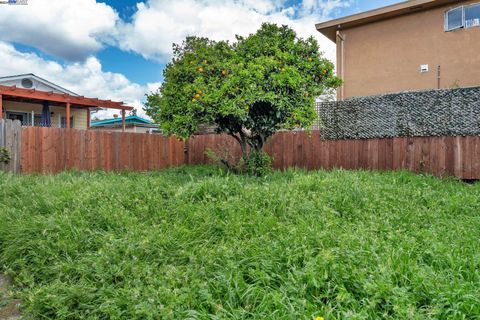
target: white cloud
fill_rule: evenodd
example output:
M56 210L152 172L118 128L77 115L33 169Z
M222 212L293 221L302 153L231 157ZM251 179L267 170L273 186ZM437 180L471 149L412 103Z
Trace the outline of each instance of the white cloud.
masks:
M325 19L329 18L336 9L343 8L350 6L354 1L352 0L303 0L301 4L301 14L305 16L306 15L316 15L321 18Z
M154 91L160 86L159 82L142 85L132 82L122 74L102 71L101 62L92 55L106 45L116 45L124 50L137 52L146 58L165 63L171 59L172 43L179 43L189 35L205 36L215 40L234 40L236 34L247 35L256 31L264 21L289 25L302 37L314 36L319 42L321 50L325 52L327 58L335 61L335 45L315 30L315 24L329 18L336 9L350 5L353 0L304 0L296 5L286 6L286 0L146 0L137 4L137 10L130 22L122 22L113 8L106 4L98 3L94 0L68 0L63 1L37 0L30 0L27 6L2 6L0 13L0 76L5 76L23 73L34 73L78 93L86 96L123 101L137 108L140 115L145 115L141 108L145 94ZM64 64L49 60L34 53L18 52L10 42L16 42L34 47L46 53L71 61ZM112 111L102 113L102 116L112 115Z
M236 34L247 35L256 31L263 21L289 25L302 37L314 36L319 42L321 49L329 59L335 60L335 45L315 29L315 24L328 18L334 10L349 5L350 0L305 0L299 4L289 7L285 6L284 1L266 0L150 0L145 3L139 3L131 23L121 24L119 35L119 45L122 49L136 52L149 59L165 62L170 59L172 51L172 43L179 43L189 35L205 36L215 40L234 40Z
M100 49L104 43L109 42L116 33L116 25L119 19L117 13L109 6L103 3L98 3L94 0L64 0L60 1L40 0L29 0L28 5L16 6L3 5L0 10L0 28L1 40L20 43L37 48L49 54L69 60L81 60Z
M96 97L102 99L110 99L114 101L124 101L126 104L137 108L139 115L145 115L141 108L144 95L159 84L148 84L144 86L129 81L126 77L121 74L102 71L101 64L97 58L91 57L80 63L71 63L63 65L52 61L46 60L33 53L25 53L17 51L11 44L0 41L0 76L6 76L25 73L33 73L50 81L79 94L89 97ZM102 111L98 114L101 117L107 117L119 112L112 110Z

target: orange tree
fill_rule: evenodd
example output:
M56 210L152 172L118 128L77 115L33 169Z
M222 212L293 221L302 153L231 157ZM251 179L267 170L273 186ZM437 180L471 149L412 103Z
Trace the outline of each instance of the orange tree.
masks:
M251 152L261 152L266 140L280 129L309 128L317 117L314 107L315 96L316 98L341 85L341 80L334 75L334 65L321 55L317 41L313 37L306 39L300 39L290 27L264 23L257 32L246 37L237 36L236 43L216 42L205 38L189 37L180 45L174 45L173 59L164 69L164 82L158 91L147 96L145 107L147 114L160 124L163 131L168 134L174 134L182 138L187 138L198 130L200 125L214 125L218 133L226 133L235 138L240 144L244 160L248 160Z

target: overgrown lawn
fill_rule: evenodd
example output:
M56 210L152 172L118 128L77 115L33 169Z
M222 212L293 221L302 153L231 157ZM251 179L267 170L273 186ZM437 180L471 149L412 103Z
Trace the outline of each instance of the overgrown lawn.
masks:
M23 299L26 314L36 319L313 319L318 316L330 319L478 319L480 315L480 186L403 172L383 173L336 171L305 172L293 170L261 178L229 175L213 167L186 167L151 173L67 173L51 176L22 176L0 175L0 271L13 276L19 297Z

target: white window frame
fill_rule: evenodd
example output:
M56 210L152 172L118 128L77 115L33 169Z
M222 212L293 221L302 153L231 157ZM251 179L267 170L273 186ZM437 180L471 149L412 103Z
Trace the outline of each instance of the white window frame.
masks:
M467 29L472 28L479 27L480 25L476 26L470 26L470 27L466 25L466 9L471 7L480 6L480 3L473 3L475 4L466 5L453 8L446 11L444 17L444 24L445 22L444 28L445 32L453 31L459 29L463 28ZM449 20L448 22L449 13L459 9L461 9L462 15L462 22L461 26L449 29Z
M29 116L28 112L16 111L5 111L6 115L6 119L9 119L9 116L12 115L20 115L24 117L22 122L21 120L21 122L23 126L29 125L31 122L31 120Z
M445 17L444 15L445 23L444 28L446 33L447 32L452 31L466 27L465 26L465 13L464 6L460 6L451 9L445 12ZM450 12L458 10L459 9L461 9L462 15L462 22L461 26L460 26L453 28L450 29L449 26L449 19L448 21L449 14Z
M464 27L464 28L468 28L466 29L472 28L479 27L479 25L473 26L468 27L466 23L466 14L465 12L467 8L472 7L476 7L476 6L480 7L480 3L473 3L475 4L466 5L468 6L463 6L463 17L464 23L463 21ZM480 20L480 17L479 18Z
M64 117L65 116L60 116L60 128L66 128L66 116ZM70 118L70 128L74 128L74 118L72 115Z

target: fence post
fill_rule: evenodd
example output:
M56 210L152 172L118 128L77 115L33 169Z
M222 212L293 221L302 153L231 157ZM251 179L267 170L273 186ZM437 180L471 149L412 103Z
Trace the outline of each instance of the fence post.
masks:
M12 150L14 150L12 158L13 172L17 174L21 174L21 161L22 139L22 128L21 123L19 120L15 120L14 122L13 120L13 133L12 140L13 138Z
M0 119L0 148L5 148L8 152L11 158L7 164L3 163L0 163L0 171L10 172L15 173L20 173L21 144L21 123L17 120L13 121L8 119Z
M0 149L1 151L4 147L5 149L5 121L4 119L0 119ZM0 162L0 171L5 171L5 164L2 162Z
M184 140L183 145L184 143L183 151L184 149L184 165L189 165L189 146L190 138Z

